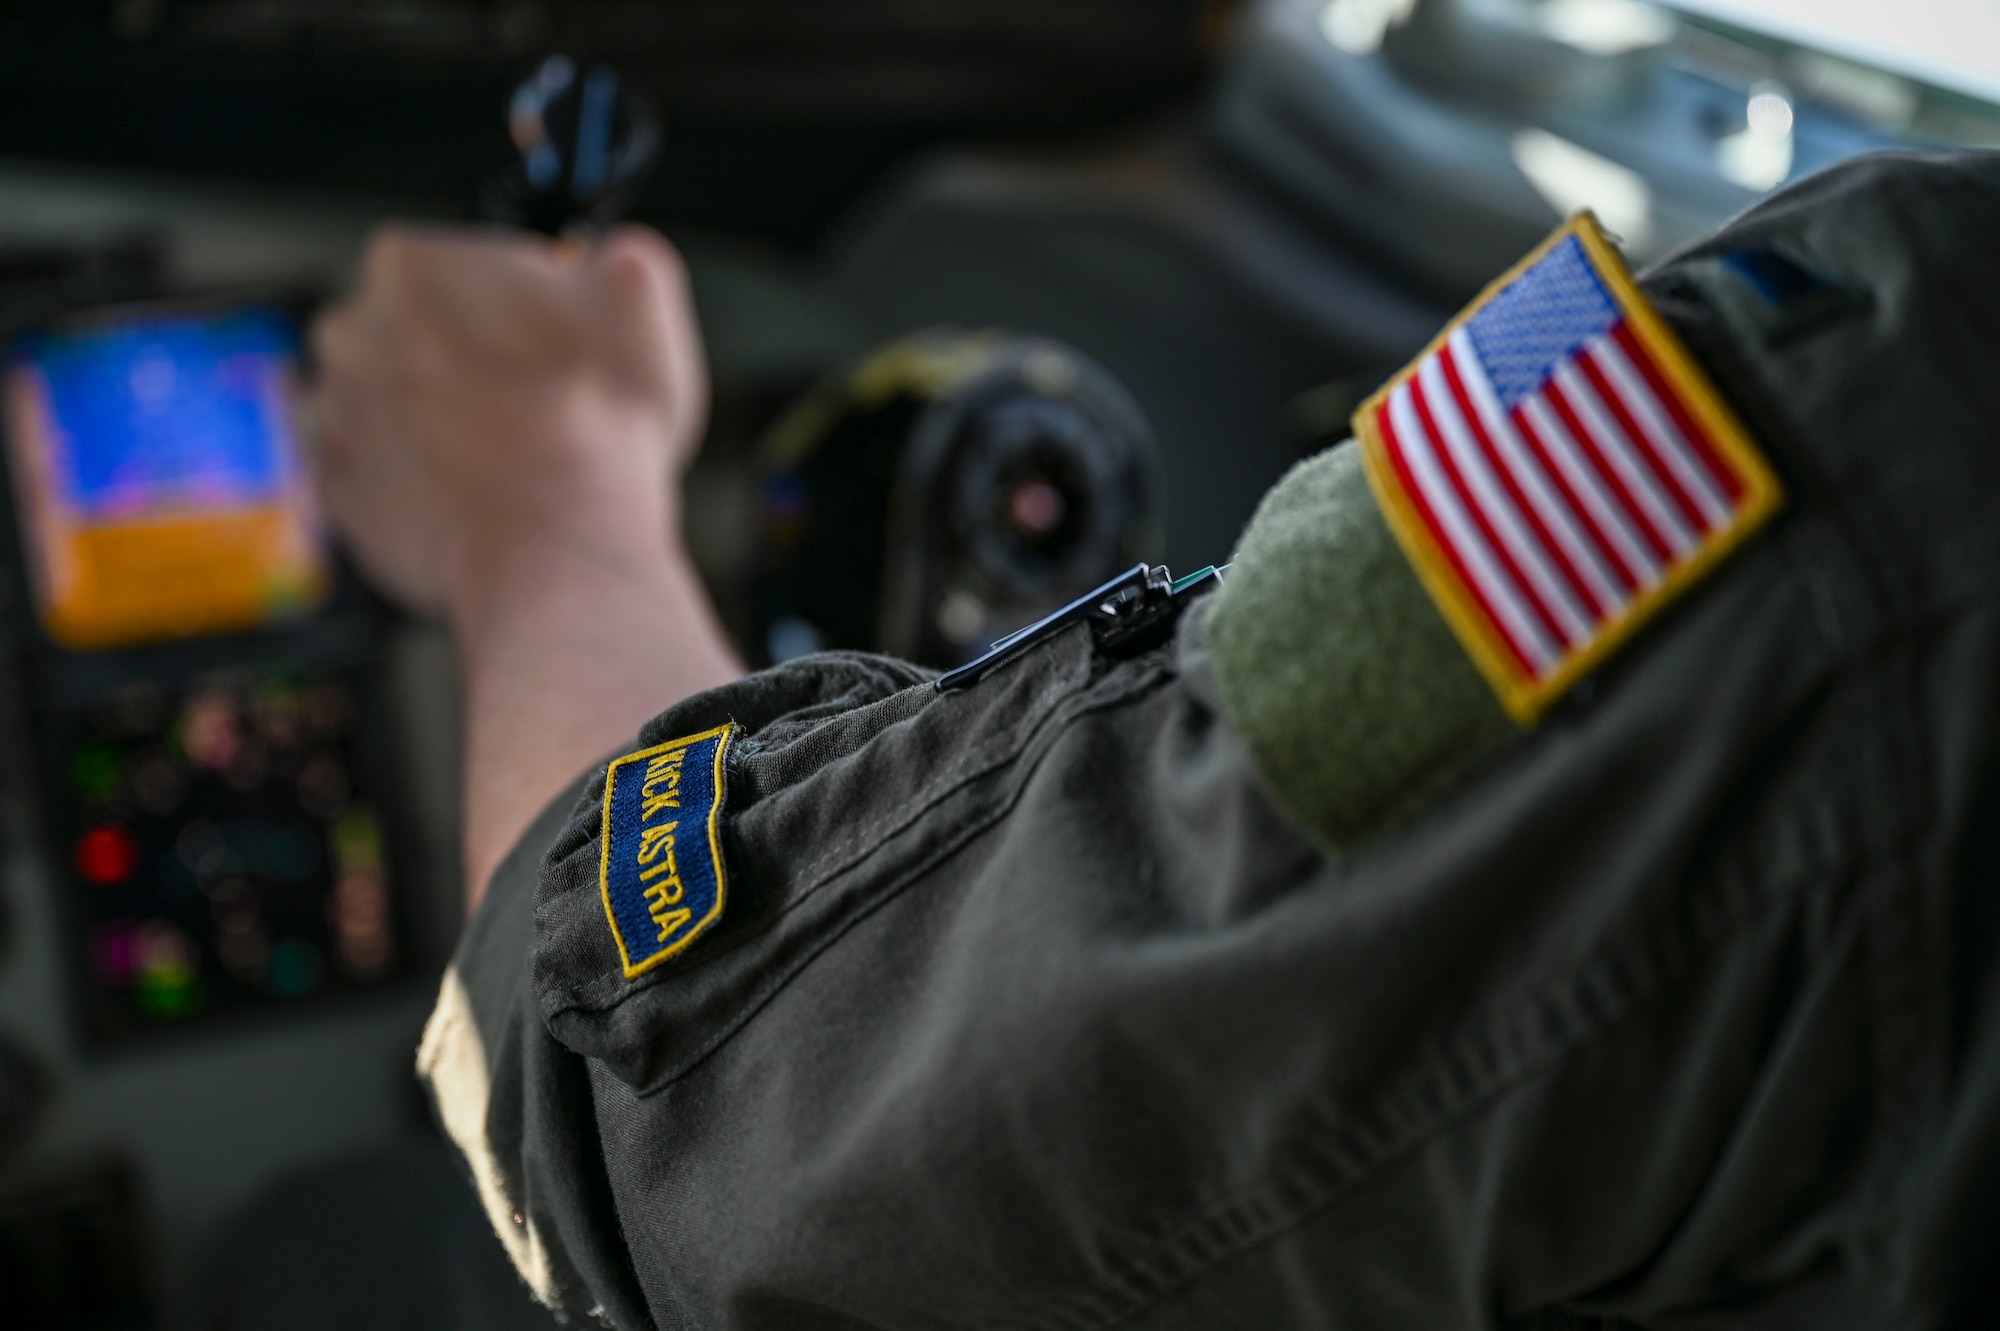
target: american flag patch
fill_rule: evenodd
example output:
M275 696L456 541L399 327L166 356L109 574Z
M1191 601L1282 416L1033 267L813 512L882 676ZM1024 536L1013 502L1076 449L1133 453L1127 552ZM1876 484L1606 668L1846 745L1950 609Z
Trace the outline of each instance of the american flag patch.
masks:
M1635 285L1621 258L1591 215L1580 215L1492 287L1409 367L1360 407L1354 422L1373 493L1422 581L1511 716L1527 725L1576 680L1773 513L1781 501L1780 485L1737 418Z

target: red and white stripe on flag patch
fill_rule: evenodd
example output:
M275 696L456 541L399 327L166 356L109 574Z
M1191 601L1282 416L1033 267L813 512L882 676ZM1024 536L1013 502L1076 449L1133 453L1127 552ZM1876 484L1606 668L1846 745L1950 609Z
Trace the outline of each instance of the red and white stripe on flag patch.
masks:
M1372 490L1404 550L1449 623L1514 719L1529 724L1573 682L1778 509L1780 484L1736 416L1645 298L1594 218L1583 213L1494 285L1412 364L1360 408L1354 420Z

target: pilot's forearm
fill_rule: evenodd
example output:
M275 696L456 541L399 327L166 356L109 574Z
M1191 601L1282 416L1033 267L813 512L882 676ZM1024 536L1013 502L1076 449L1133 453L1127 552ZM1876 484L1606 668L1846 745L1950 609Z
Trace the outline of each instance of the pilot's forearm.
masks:
M464 862L469 907L476 906L498 862L546 803L580 771L632 736L646 719L676 700L735 678L743 671L682 545L671 537L626 542L520 541L492 553L454 599L465 694Z

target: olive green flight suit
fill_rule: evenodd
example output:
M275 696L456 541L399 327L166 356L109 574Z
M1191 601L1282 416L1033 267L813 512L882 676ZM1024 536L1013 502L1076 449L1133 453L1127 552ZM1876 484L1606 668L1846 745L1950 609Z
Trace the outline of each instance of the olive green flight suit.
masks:
M503 867L446 983L421 1061L516 1267L551 1305L623 1328L1474 1328L1604 1317L1655 1328L1979 1326L2000 1315L2000 490L2000 156L1877 157L1818 175L1648 274L1643 287L1738 410L1786 486L1786 510L1526 731L1506 720L1383 526L1350 445L1305 462L1266 498L1223 589L1184 617L1170 646L1112 661L1074 627L958 694L893 661L839 653L800 660L669 708L633 748L734 723L724 823L727 914L681 956L626 980L599 895L602 768L548 810ZM1801 256L1844 293L1806 320L1745 298L1718 258L1758 244Z

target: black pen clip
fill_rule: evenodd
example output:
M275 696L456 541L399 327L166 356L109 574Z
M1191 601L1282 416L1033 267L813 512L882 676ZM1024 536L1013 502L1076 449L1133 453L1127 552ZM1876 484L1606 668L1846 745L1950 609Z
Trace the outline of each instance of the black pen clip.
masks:
M1141 563L1042 619L996 641L983 656L940 676L935 683L940 693L970 687L999 666L1061 629L1078 622L1090 622L1097 647L1114 655L1130 655L1164 641L1186 601L1220 584L1222 571L1211 566L1176 581L1166 566Z

